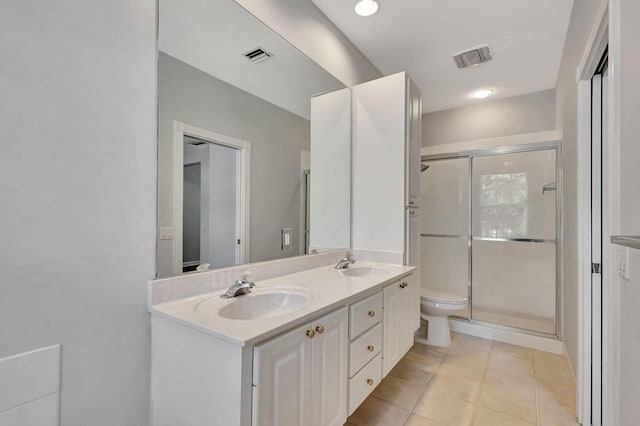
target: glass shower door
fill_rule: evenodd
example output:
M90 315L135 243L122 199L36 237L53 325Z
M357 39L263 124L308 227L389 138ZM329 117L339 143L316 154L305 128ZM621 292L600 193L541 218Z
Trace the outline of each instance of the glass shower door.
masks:
M424 161L421 176L422 215L421 228L421 283L424 288L455 294L468 297L469 287L470 208L469 186L470 178L469 174L470 164L469 158ZM468 308L467 307L456 314L468 319Z
M472 280L472 319L556 335L556 246L557 242L556 229L556 149L473 157L472 162Z

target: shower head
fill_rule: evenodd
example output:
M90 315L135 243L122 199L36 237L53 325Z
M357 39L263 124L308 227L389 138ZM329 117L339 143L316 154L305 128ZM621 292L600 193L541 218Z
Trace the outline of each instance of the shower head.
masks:
M427 170L430 166L424 163L422 163L421 166L421 173Z

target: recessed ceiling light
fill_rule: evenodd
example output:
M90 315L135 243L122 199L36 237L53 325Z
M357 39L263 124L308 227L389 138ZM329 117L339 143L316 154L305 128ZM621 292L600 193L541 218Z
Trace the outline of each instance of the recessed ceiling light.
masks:
M493 94L495 90L489 89L479 89L481 90L477 90L472 93L472 97L476 98L477 99L484 99Z
M363 16L370 16L376 13L379 7L377 0L359 0L355 6L355 11L358 15Z

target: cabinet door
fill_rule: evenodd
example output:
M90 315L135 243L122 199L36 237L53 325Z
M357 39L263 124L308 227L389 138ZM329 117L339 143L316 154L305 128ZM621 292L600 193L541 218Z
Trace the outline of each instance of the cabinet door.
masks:
M311 424L320 426L337 425L341 426L346 422L347 412L347 379L348 311L346 307L313 322L313 326L316 333L312 341L311 405Z
M383 307L384 311L383 322L383 377L387 375L390 371L400 359L401 318L400 283L398 282L388 286L383 289Z
M407 87L406 128L406 144L405 151L406 155L405 182L405 205L411 207L420 207L420 201L421 145L421 120L422 112L421 93L415 84L409 79L407 79Z
M311 324L307 324L257 346L254 349L253 380L254 384L252 422L254 426L271 426L306 425L310 423L312 339L307 336L307 331L311 329Z
M418 276L415 273L403 279L400 292L401 317L400 358L413 346L415 331L419 328L420 322L420 301Z

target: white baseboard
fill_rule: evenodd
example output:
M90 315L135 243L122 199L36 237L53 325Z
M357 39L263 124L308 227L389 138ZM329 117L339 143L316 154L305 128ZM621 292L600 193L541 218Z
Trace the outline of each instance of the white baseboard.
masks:
M470 323L465 321L449 320L451 331L459 333L521 346L543 351L566 355L566 350L563 342L553 338L548 338L507 330L501 329L479 324Z

